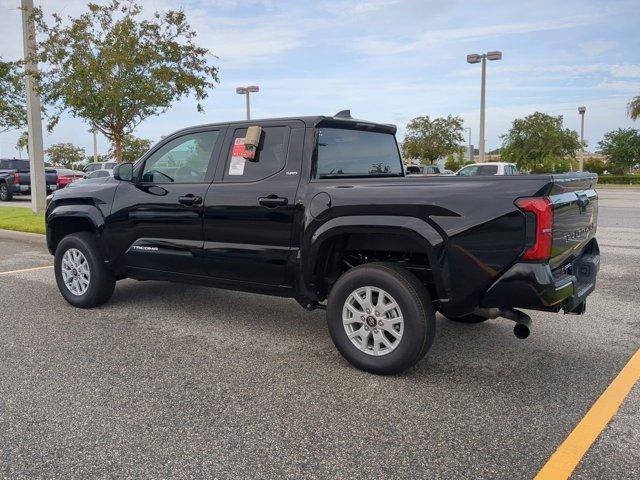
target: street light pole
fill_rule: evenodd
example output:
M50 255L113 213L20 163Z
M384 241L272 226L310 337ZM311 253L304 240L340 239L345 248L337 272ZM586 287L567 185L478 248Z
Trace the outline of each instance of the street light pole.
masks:
M255 93L259 91L259 86L248 86L246 87L240 87L236 88L236 94L246 95L246 119L250 121L250 93Z
M26 71L25 82L28 134L28 152L30 163L31 197L32 210L37 214L45 210L46 191L41 113L41 105L39 96L35 88L35 78L28 72L36 72L37 64L35 60L36 47L35 38L35 26L32 18L33 10L33 0L21 0L23 36L23 45Z
M96 163L97 163L98 160L97 155L97 136L95 126L92 130L93 138L93 162Z
M486 81L486 55L482 55L481 78L481 95L480 118L479 146L479 161L484 163L485 157L485 103Z
M492 51L484 54L471 54L467 55L467 62L471 64L481 63L481 94L480 117L479 142L479 161L484 163L485 155L485 103L486 81L486 60L500 60L502 57L502 52L498 51Z
M581 131L580 135L581 145L582 146L581 151L584 152L584 120L585 116L586 108L585 106L582 106L578 107L578 113L579 113L581 117ZM581 155L579 163L579 171L583 172L584 164L584 159L583 155Z
M470 126L464 129L467 130L468 130L469 134L468 136L469 154L469 160L473 161L473 157L474 157L472 149L471 130Z

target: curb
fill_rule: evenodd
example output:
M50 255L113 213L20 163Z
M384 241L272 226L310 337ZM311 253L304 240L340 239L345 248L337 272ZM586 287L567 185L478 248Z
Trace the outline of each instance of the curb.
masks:
M46 246L46 235L33 233L14 231L10 230L0 229L0 239L5 239L18 241L45 246Z

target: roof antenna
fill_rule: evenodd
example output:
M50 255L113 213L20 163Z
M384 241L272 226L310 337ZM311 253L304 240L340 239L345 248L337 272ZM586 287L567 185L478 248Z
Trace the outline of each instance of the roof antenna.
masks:
M344 110L342 110L335 114L334 117L341 118L352 118L351 115L350 110L348 109Z

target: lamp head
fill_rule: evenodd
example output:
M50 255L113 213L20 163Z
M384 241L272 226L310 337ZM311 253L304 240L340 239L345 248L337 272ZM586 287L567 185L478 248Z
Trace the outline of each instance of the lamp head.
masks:
M481 60L481 56L478 54L471 54L467 55L467 62L471 64L479 63Z

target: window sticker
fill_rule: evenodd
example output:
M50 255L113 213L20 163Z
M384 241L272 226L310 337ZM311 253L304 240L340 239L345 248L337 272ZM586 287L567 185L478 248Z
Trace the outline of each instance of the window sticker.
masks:
M245 137L235 138L234 144L232 148L232 155L229 167L228 175L243 175L246 161L243 155L245 154Z

